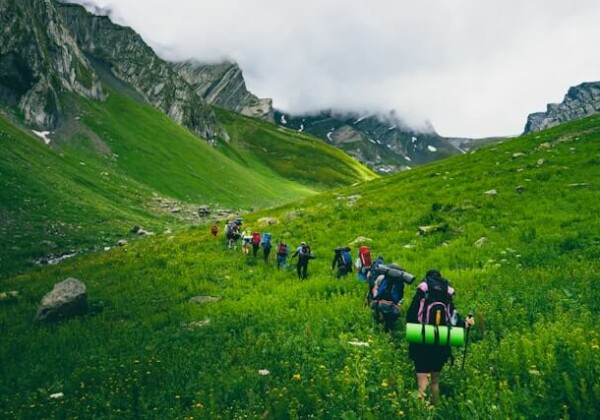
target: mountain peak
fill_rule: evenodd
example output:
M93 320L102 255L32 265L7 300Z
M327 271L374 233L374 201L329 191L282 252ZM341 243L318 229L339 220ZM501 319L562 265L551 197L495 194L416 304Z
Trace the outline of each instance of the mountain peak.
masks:
M569 89L562 102L558 104L548 104L546 112L541 112L533 113L528 116L524 131L524 133L528 133L538 131L558 125L565 122L574 120L600 113L600 82L584 82Z

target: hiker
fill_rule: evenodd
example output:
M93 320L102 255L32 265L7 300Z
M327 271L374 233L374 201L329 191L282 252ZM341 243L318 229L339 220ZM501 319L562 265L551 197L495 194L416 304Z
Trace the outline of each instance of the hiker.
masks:
M345 277L348 273L352 272L352 258L350 253L351 249L350 247L338 247L334 249L334 255L332 263L331 270L332 271L337 267L338 269L336 274L336 278Z
M298 279L307 279L307 269L309 260L314 258L311 252L310 246L307 245L306 242L301 242L300 245L292 256L291 258L298 256L297 269Z
M211 227L210 231L212 235L216 237L218 233L218 228L217 224L213 224Z
M252 237L250 234L250 229L248 228L243 231L241 235L242 245L242 251L245 255L249 255L251 242L252 241Z
M436 270L429 270L422 282L418 286L407 313L407 323L413 323L455 326L469 328L474 325L474 320L471 316L463 320L459 317L452 301L455 292L447 280L443 278L440 272ZM414 361L419 397L423 399L431 377L431 403L437 404L439 397L439 383L440 373L444 365L452 357L451 346L409 343L409 357Z
M259 232L253 232L252 235L252 243L253 257L257 258L257 253L260 246L261 240L261 236Z
M272 244L271 245L272 234L270 233L263 233L261 243L263 247L263 254L265 263L268 263L268 258L271 250Z
M365 305L370 305L373 299L372 292L375 282L377 278L381 273L377 272L380 265L385 267L384 262L384 257L380 254L377 259L371 263L369 267L363 267L362 264L362 260L359 256L359 258L356 262L361 264L360 270L364 273L364 276L367 282L368 288L367 293L365 299ZM370 261L370 255L369 258Z
M231 248L236 249L237 247L237 240L241 237L240 232L240 227L242 224L242 218L237 218L231 222L227 224L226 229L227 247L231 249Z
M375 321L384 325L384 332L392 332L401 313L401 304L403 300L405 283L410 285L414 280L415 276L409 273L397 264L391 264L388 266L379 263L376 267L373 263L371 278L376 277L373 283L371 294L372 299L370 305Z
M357 276L359 280L363 281L367 281L367 276L372 264L371 260L370 249L368 246L362 246L358 247L358 257L355 263L355 267L357 268Z
M281 268L286 269L287 265L288 248L286 243L284 242L286 241L281 240L278 247L278 251L276 257L276 264L278 269Z

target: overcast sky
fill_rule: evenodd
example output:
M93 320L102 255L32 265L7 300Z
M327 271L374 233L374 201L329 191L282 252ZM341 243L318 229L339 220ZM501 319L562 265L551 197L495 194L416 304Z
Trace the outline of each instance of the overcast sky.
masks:
M428 119L440 134L447 136L480 137L522 133L528 113L545 110L547 102L560 102L570 86L586 81L600 81L600 0L232 0L69 0L109 8L114 22L132 26L161 57L173 60L194 58L203 61L234 60L240 64L249 90L261 97L273 97L275 107L293 114L329 108L362 112L366 110L385 112L393 109L410 124L417 125Z

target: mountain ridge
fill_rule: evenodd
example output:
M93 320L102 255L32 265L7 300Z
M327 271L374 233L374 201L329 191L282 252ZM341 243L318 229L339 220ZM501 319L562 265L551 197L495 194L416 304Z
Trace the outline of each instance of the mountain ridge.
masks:
M524 130L525 134L553 127L560 124L600 113L600 82L585 82L570 88L561 103L548 103L546 112L538 112L529 114Z

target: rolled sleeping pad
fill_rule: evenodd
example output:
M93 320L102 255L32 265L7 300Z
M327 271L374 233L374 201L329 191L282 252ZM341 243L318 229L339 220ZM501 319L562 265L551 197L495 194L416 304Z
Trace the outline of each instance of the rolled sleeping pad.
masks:
M390 264L389 266L384 264L379 264L377 267L377 272L380 274L384 274L388 277L394 279L398 279L409 285L413 283L416 277L412 274L404 270L396 264Z
M465 328L453 326L438 326L416 323L406 323L406 338L409 343L444 346L463 346L465 343ZM423 334L423 326L424 328L424 337Z

